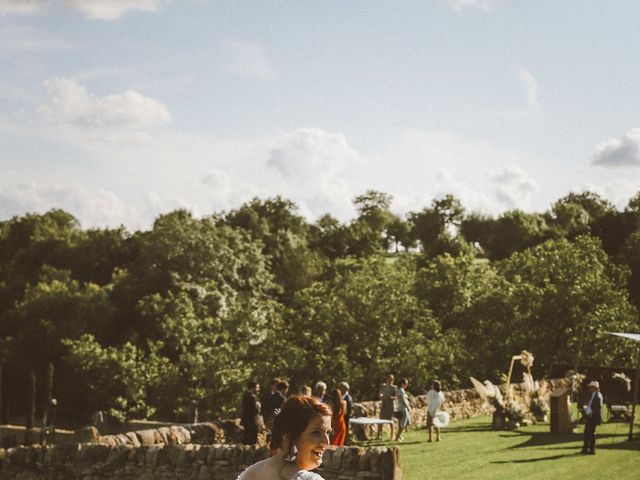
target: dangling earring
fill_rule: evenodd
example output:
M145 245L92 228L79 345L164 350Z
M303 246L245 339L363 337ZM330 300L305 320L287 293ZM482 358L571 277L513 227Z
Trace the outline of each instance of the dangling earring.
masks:
M285 461L288 463L292 463L295 461L297 453L297 449L295 445L296 444L290 444L288 450L288 451L285 457Z
M278 472L278 476L280 480L286 480L282 472L283 472L285 466L294 462L295 461L295 457L297 450L294 444L290 444L287 453L284 455L282 463L279 468Z

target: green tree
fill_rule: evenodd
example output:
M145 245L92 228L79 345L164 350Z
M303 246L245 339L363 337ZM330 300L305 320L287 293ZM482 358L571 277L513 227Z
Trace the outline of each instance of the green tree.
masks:
M410 258L390 263L383 258L371 257L366 259L338 261L331 277L325 281L316 283L298 294L293 308L287 313L282 331L278 333L275 345L285 361L278 366L297 384L308 383L323 379L332 385L346 378L360 398L370 398L376 394L378 385L388 372L410 377L416 387L423 387L433 375L442 376L446 381L457 382L459 373L453 365L459 343L454 335L444 335L428 309L418 303L413 293L415 266Z
M252 240L246 231L219 224L215 218L194 219L187 211L178 211L158 217L151 231L138 233L132 239L136 244L137 255L126 270L120 271L115 277L112 299L118 310L118 322L111 344L130 339L143 342L148 338L155 339L161 337L160 326L154 319L142 316L138 307L140 299L155 294L164 295L168 292L178 292L188 285L205 290L210 315L222 312L236 301L249 302L269 299L278 290L268 269L268 260L262 253L262 245Z
M494 238L496 229L496 221L493 217L477 213L471 213L463 218L460 225L460 233L465 240L469 243L480 247L480 253L486 255L487 251L494 242Z
M399 245L402 244L406 251L410 248L414 247L416 243L415 239L411 236L412 225L406 220L397 215L393 215L392 220L387 228L388 238L394 244L395 252L399 252Z
M497 220L495 225L491 243L486 248L491 259L503 259L514 253L536 245L548 238L549 234L549 230L543 215L535 213L528 213L518 210L514 210L503 213Z
M249 232L253 240L261 241L263 248L263 253L269 257L271 262L271 270L277 283L282 289L281 299L286 302L290 301L296 291L309 285L322 272L323 266L322 258L309 248L309 227L304 218L297 213L298 207L292 202L278 196L264 201L257 198L228 213L220 223L241 228Z
M156 412L149 399L151 389L161 385L162 380L174 369L165 359L158 357L155 344L149 344L146 352L129 342L119 347L103 347L93 336L86 334L75 340L68 339L63 342L68 349L68 353L65 359L66 367L71 373L73 380L73 394L83 399L77 403L76 414L87 419L97 410L105 411L113 418L122 423L129 418L149 418Z
M535 248L514 254L498 267L509 283L509 299L516 307L511 325L513 349L525 348L536 352L541 370L547 370L555 363L572 364L581 349L582 364L611 365L632 361L627 350L623 349L606 334L610 331L624 331L637 326L637 312L629 302L625 286L628 272L612 263L597 240L589 237L578 237L573 243L563 240L547 242ZM583 345L579 347L583 327L585 332Z
M419 241L425 254L431 257L447 253L457 255L469 249L464 239L458 235L459 230L464 216L464 209L458 199L452 195L447 195L442 198L433 200L431 206L420 211L409 213L409 218L413 227L413 237Z
M462 330L469 330L468 319L466 313L470 307L485 290L494 283L496 274L490 265L485 261L478 261L471 255L461 255L456 257L446 254L433 259L417 273L415 292L416 297L430 309L445 330L456 328Z
M590 223L591 217L581 204L575 203L558 201L553 204L550 212L545 215L546 220L552 232L551 235L556 238L567 238L572 239L578 236L590 233Z
M310 228L309 235L309 244L310 248L318 252L323 256L331 260L346 257L349 251L350 237L349 228L341 223L339 220L329 214L325 214L318 219Z

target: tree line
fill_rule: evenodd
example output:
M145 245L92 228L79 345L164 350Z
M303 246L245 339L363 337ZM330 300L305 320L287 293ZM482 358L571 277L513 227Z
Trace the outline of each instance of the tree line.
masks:
M469 375L498 381L512 355L526 349L536 354L535 376L543 376L555 364L588 364L630 366L635 354L625 343L605 335L607 331L639 329L640 286L640 193L622 210L592 192L566 195L541 214L512 210L495 217L467 211L456 197L449 195L406 215L393 214L391 195L371 190L353 200L358 215L345 223L327 214L312 223L299 214L296 204L283 198L254 199L233 210L196 219L185 209L158 216L150 230L131 232L121 228L82 229L75 217L62 210L19 216L0 222L0 415L27 415L32 375L44 386L55 367L53 387L35 389L39 406L50 389L67 415L82 420L101 409L120 422L131 416L186 421L195 406L206 419L236 415L247 379L263 382L277 374L298 387L321 379L331 385L346 379L358 399L374 398L379 383L389 371L410 378L417 391L437 377L449 388L465 386Z

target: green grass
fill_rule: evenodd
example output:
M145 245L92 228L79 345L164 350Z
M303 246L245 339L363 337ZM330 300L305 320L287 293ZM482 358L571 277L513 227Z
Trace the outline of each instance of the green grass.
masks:
M606 423L597 428L597 455L580 455L583 425L578 428L578 433L562 435L549 433L549 424L540 424L521 428L517 431L491 431L490 416L453 422L444 430L441 442L427 443L427 429L412 430L406 433L404 443L388 442L388 446L399 446L401 450L403 480L421 480L430 478L453 479L472 479L476 480L524 478L528 480L561 478L565 480L582 479L592 476L622 480L640 479L640 424L634 424L635 442L627 442L629 424L620 422Z

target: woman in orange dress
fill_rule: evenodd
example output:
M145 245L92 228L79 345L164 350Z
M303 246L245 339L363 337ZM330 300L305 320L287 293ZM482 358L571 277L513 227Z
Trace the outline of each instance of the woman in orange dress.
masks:
M339 389L334 389L331 393L331 405L333 413L331 422L332 428L331 445L343 446L345 441L346 435L345 413L347 407L342 394Z

